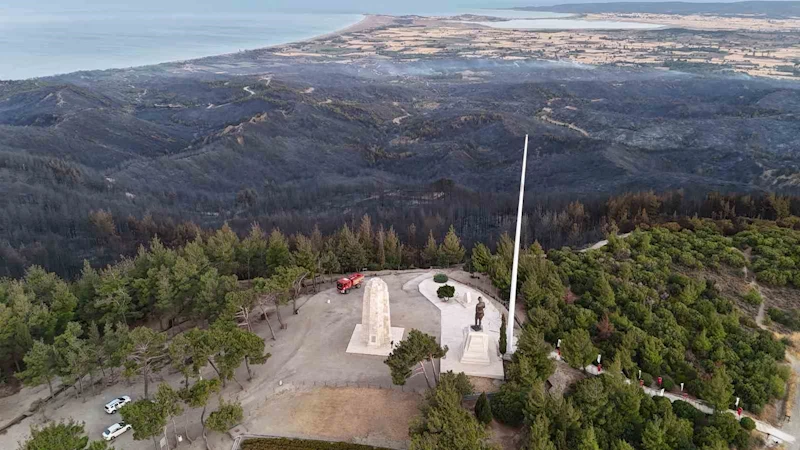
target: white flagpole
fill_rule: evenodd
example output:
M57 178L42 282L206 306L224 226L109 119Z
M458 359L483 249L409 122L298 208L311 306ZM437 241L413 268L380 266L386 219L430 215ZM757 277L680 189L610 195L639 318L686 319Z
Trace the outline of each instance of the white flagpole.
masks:
M515 307L517 286L519 255L520 251L521 229L523 209L524 191L526 168L528 145L528 136L526 133L525 140L522 167L516 228L511 280L511 287L509 303L509 319L507 329L507 337L508 345L512 353L517 348L513 339L513 333L515 321Z

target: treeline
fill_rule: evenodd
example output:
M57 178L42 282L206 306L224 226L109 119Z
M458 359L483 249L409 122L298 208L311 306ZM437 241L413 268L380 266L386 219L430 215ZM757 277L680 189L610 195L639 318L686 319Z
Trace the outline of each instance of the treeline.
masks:
M501 235L514 230L516 197L502 193L476 193L459 187L448 179L418 188L389 189L377 186L329 191L323 188L282 190L274 186L265 186L263 190L245 189L226 203L221 200L209 205L205 213L180 207L188 201L202 201L180 197L138 198L132 201L94 202L88 201L102 186L97 187L91 192L66 198L29 199L24 195L6 198L2 206L7 213L0 218L0 276L22 277L27 267L37 265L71 280L80 274L84 258L95 266L103 266L135 253L139 247L157 237L168 247L173 248L187 244L199 233L206 238L226 222L243 238L253 222L265 229L278 228L291 235L298 232L310 235L316 225L325 236L334 233L345 223L355 230L364 214L387 229L393 226L400 240L408 247L421 248L430 232L439 237L452 225L468 247L479 241L493 247ZM639 192L610 197L606 195L586 196L575 202L574 195L529 192L523 226L523 241L529 244L536 240L546 248L581 245L601 239L613 222L625 233L642 224L658 223L686 216L733 219L739 217L776 220L800 213L800 198L768 195L686 193L677 191L668 193ZM113 191L116 199L125 193ZM337 206L344 198L347 204Z
M324 237L317 227L309 236L298 233L288 237L276 228L267 236L258 225L253 225L245 239L240 239L227 224L209 236L199 233L184 246L169 249L156 237L148 247L141 246L135 256L98 270L86 262L80 276L73 282L68 282L38 266L29 267L22 279L0 279L0 351L4 373L19 372L30 364L25 356L32 351L44 352L39 344L52 346L55 354L68 354L67 349L58 348L58 342L76 343L77 339L114 342L111 338L120 329L157 320L163 330L190 319L195 324L215 323L219 318L234 319L249 328L251 314L257 310L270 325L268 313L274 310L282 328L283 323L278 306L298 297L304 281L314 285L320 275L369 269L402 268L413 266L451 265L463 262L465 250L452 226L439 245L431 232L422 250L401 243L394 229L374 228L368 215L364 216L356 231L346 225L333 235ZM76 359L74 368L60 361L58 374L79 377L74 371L93 366ZM101 360L119 362L115 349L105 348Z

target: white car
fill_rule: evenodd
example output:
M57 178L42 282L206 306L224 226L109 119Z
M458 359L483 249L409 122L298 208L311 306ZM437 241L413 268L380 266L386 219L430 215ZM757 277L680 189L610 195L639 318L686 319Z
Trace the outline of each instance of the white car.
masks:
M102 434L103 438L107 441L110 441L131 429L131 425L127 424L124 422L118 422L108 427Z
M131 398L128 396L122 396L115 399L108 403L103 407L108 414L112 414L119 410L121 407L131 402Z

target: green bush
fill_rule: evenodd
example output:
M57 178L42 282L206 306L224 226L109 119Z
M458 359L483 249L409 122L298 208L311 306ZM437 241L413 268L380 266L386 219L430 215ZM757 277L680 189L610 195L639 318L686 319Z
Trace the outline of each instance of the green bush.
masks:
M662 386L667 392L672 391L675 387L675 383L670 377L666 376L664 376L662 380Z
M523 410L526 399L526 394L514 383L507 383L502 385L500 391L494 394L490 401L491 408L494 418L499 421L508 425L515 426L521 425L524 418Z
M705 415L704 413L698 410L693 406L687 402L682 400L675 400L672 404L672 409L675 414L678 418L690 420L693 423L703 418Z
M756 428L756 424L752 418L748 417L743 417L740 421L740 423L741 427L748 431L752 431Z
M485 392L483 392L479 397L475 405L475 413L477 420L485 425L488 425L493 419L492 410Z
M243 442L241 446L242 450L389 450L384 448L343 442L332 442L311 440L278 438L256 438L254 439L248 439Z
M443 285L437 289L437 295L440 299L444 299L446 301L452 298L455 294L455 290L454 286L448 285Z
M748 292L743 295L743 299L749 304L755 306L759 306L763 301L761 295L757 289L751 287Z
M654 380L653 376L646 372L642 372L641 378L644 382L645 387L646 386L652 386L654 382Z
M795 310L787 312L776 308L770 307L768 310L768 315L770 319L781 324L794 331L800 331L800 314Z
M447 282L449 279L447 275L442 273L438 273L434 275L433 280L437 283L443 284Z

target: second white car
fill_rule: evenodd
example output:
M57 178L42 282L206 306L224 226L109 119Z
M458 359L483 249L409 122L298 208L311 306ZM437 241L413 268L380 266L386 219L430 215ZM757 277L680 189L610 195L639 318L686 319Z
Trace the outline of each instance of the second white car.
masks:
M103 438L107 441L110 441L131 429L131 425L127 424L124 422L118 422L108 427L102 434Z

